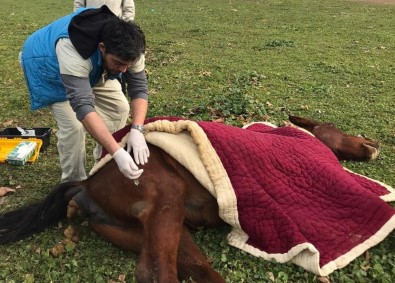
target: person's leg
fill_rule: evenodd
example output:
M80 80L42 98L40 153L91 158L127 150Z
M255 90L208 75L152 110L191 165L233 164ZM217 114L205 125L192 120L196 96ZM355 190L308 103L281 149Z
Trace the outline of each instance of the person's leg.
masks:
M57 123L58 129L56 135L58 139L57 146L59 154L62 173L61 182L72 181L80 181L87 178L85 169L86 165L85 134L85 130L81 122L77 118L68 101L56 103L50 106L53 115Z
M116 131L125 127L127 120L129 116L130 108L129 103L126 97L123 93L120 84L118 80L107 80L104 86L98 87L94 87L93 91L95 98L95 109L102 119L107 126L108 130L112 133L116 132ZM94 158L97 162L100 158L102 153L102 146L97 143L93 153Z

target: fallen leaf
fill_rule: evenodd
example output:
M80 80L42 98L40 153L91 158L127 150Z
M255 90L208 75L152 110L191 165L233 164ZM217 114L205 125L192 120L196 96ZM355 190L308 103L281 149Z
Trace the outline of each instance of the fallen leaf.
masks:
M35 249L35 253L39 255L41 254L41 249L42 248L38 247Z
M328 277L320 276L317 277L317 278L319 282L326 283L330 283L330 281Z
M366 261L369 261L370 259L370 254L368 249L366 252L365 250L364 256Z
M369 270L371 267L369 263L365 262L366 263L361 264L360 268L365 271Z
M63 254L65 250L64 247L63 243L59 243L54 246L54 247L49 250L50 254L54 257L58 257Z
M274 282L275 280L275 278L273 272L267 272L267 274L269 278L270 281Z
M13 124L14 121L13 120L9 120L4 122L3 123L3 127L7 127Z
M270 117L270 116L266 114L266 116L265 114L262 118L263 121L269 121Z
M15 192L15 189L13 189L6 187L0 187L0 197L5 195L9 192Z
M202 77L211 77L212 73L209 71L202 70L199 72L199 76Z
M213 122L218 123L224 123L224 122L223 118L219 118L214 120L213 121Z

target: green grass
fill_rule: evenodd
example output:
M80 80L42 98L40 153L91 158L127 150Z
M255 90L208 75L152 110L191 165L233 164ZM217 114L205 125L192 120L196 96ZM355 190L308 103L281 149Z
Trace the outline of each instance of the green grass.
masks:
M290 114L331 122L351 134L362 134L381 142L382 151L378 160L367 163L344 162L344 166L395 187L395 61L395 24L394 20L395 6L370 4L341 0L322 1L306 0L291 1L213 0L149 0L136 2L137 21L145 31L148 43L147 66L149 73L150 101L149 116L171 115L208 120L223 118L228 124L241 125L243 121L262 120L266 114L272 123L281 123ZM49 257L48 250L62 238L63 227L55 227L45 232L20 242L0 247L0 282L117 282L119 275L126 275L126 282L133 282L136 255L117 249L83 226L83 241L60 258ZM2 0L0 15L0 124L12 121L11 126L57 128L47 109L29 112L29 100L24 80L17 58L22 45L27 36L40 27L72 11L72 1L27 0L21 1ZM230 282L272 282L270 278L274 278L274 282L316 282L317 277L292 264L279 264L255 258L226 244L227 228L211 230L201 230L194 234L197 243L210 258L215 268ZM56 138L52 135L50 148L41 154L36 164L19 167L0 164L0 185L18 189L16 193L0 199L0 211L6 211L43 197L59 182L61 174L56 149ZM371 249L369 259L359 257L344 268L331 274L329 278L332 282L392 282L395 278L395 235L393 231L383 242Z

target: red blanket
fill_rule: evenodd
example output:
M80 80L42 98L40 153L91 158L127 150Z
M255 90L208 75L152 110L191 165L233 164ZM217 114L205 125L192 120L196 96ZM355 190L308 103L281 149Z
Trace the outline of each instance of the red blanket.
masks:
M274 128L261 123L253 124L244 129L211 122L197 122L221 161L234 191L236 208L227 207L219 199L220 211L228 214L235 210L235 219L240 223L230 223L234 228L228 238L230 244L254 255L280 262L291 261L316 274L325 276L347 264L368 249L383 240L395 227L395 209L389 205L381 198L385 196L387 200L394 200L394 191L390 187L344 169L332 152L323 144L311 135L291 127ZM193 130L183 127L194 135ZM204 148L202 154L208 153ZM152 122L158 119L152 119L147 122Z

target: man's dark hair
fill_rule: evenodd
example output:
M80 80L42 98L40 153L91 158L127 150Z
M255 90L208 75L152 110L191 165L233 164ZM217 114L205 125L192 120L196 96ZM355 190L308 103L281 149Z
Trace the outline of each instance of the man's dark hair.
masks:
M120 18L116 17L111 17L111 20L108 21L103 28L102 35L102 41L105 46L105 51L110 54L115 55L122 59L127 61L129 60L134 61L140 57L141 55L145 53L145 47L146 43L144 34L140 27L131 21L125 21Z

